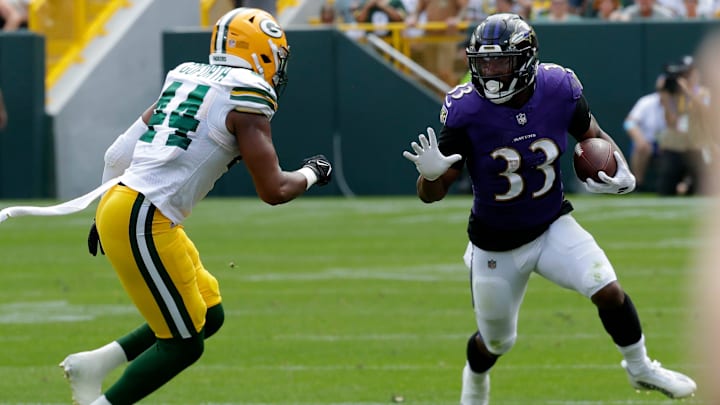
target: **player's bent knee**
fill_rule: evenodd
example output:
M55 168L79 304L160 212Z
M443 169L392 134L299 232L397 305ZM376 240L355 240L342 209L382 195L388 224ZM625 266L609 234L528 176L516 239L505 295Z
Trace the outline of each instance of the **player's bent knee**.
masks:
M222 304L218 304L214 306L207 309L206 316L206 322L204 328L205 329L204 338L207 339L213 335L221 328L224 323L224 310Z
M614 281L607 284L591 296L591 300L599 309L608 309L620 307L623 303L625 299L625 292L617 281Z
M478 332L476 333L469 338L467 345L467 350L466 355L469 367L474 373L482 373L490 369L496 362L499 356L489 352L485 346L483 341Z
M498 356L502 355L508 352L514 345L516 340L516 336L513 336L503 340L490 340L485 342L487 350L492 354Z
M181 369L183 369L189 366L198 360L202 355L204 351L204 340L202 334L198 334L186 339L158 339L157 343L158 349L167 353L171 354L176 366Z

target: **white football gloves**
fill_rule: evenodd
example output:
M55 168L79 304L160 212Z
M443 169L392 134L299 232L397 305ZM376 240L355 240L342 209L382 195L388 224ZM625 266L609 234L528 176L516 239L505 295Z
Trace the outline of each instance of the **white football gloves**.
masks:
M632 192L636 186L636 181L635 177L630 171L627 164L618 151L614 151L614 156L617 163L617 170L614 177L610 177L603 171L598 172L598 176L603 182L594 181L592 178L588 178L584 183L586 190L593 193L624 194Z
M415 142L410 143L412 148L416 154L406 151L403 152L403 156L415 164L418 171L422 177L430 181L434 181L446 172L451 165L460 160L462 156L458 154L454 154L446 157L439 151L436 136L433 128L429 127L427 129L428 138L423 134L419 135L420 146Z

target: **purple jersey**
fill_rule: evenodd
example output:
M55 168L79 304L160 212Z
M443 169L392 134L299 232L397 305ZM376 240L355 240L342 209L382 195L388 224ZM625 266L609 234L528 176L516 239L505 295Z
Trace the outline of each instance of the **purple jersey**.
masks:
M522 231L547 226L558 217L563 207L564 196L560 170L560 157L567 147L567 134L578 100L582 94L582 86L572 70L553 64L539 64L534 93L527 103L519 109L492 103L479 95L471 83L458 86L447 94L441 112L441 121L446 127L439 140L442 153L458 153L462 155L472 181L474 200L472 210L472 219L491 229L498 229L506 231ZM456 137L468 138L464 140L450 139Z

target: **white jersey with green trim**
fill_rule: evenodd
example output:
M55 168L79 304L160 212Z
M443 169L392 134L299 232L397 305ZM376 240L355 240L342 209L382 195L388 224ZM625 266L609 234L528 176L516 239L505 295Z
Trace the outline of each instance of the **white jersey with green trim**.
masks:
M226 128L226 116L233 109L243 112L261 114L271 119L277 109L277 97L273 88L259 75L248 69L189 62L179 65L167 74L162 92L148 124L148 129L136 142L131 163L119 180L127 186L145 195L163 214L176 223L181 223L189 214L198 201L204 198L239 155L236 138Z

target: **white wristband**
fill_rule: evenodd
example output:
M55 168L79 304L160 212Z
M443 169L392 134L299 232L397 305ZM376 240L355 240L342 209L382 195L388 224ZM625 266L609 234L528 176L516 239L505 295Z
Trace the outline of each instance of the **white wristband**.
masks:
M307 167L302 167L302 168L295 171L303 175L306 179L307 183L306 190L308 190L312 185L316 183L318 179L316 174L311 168Z

